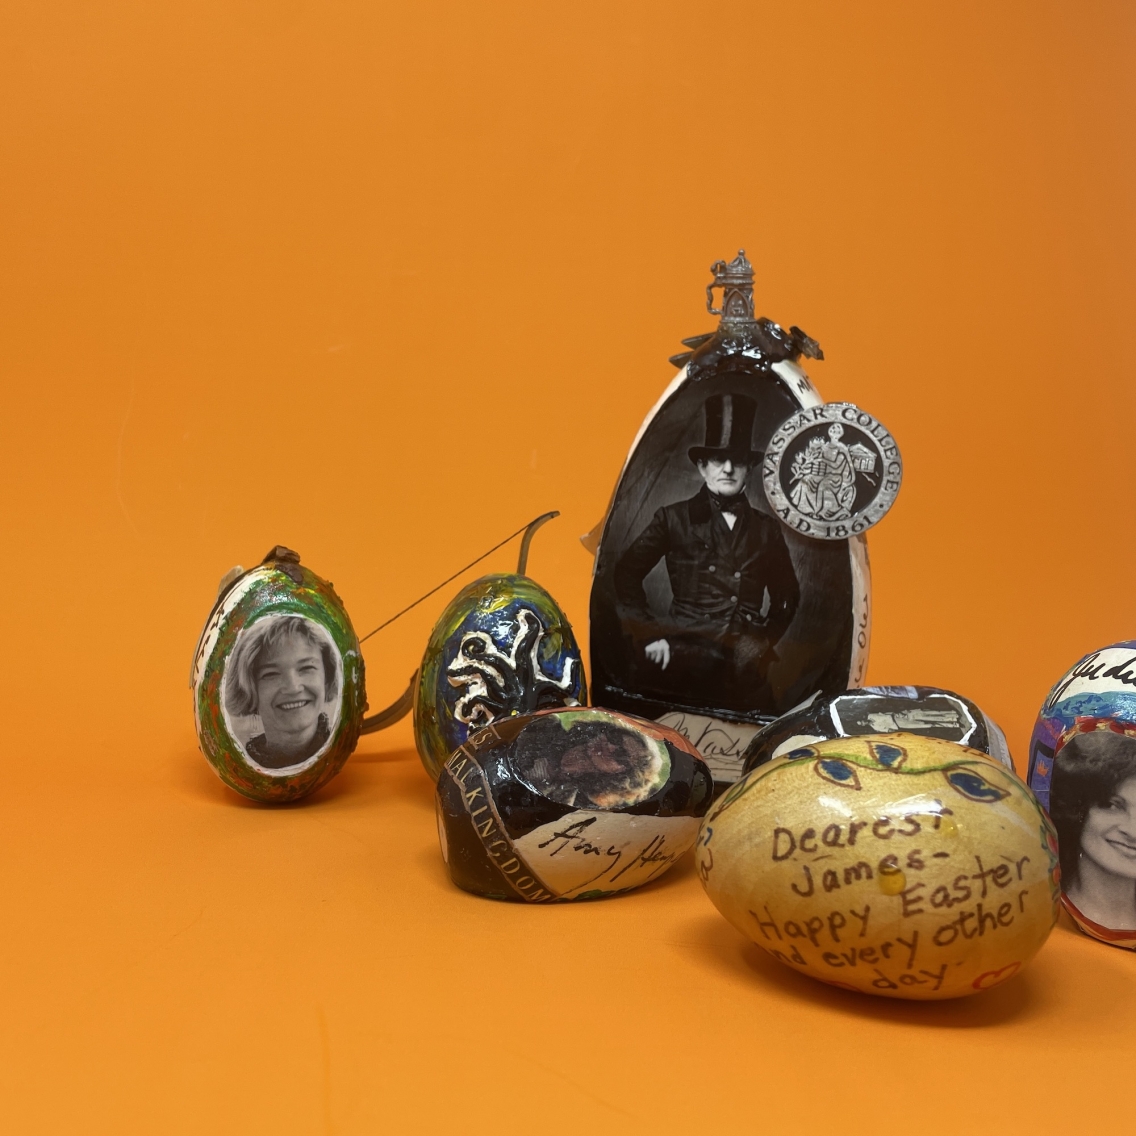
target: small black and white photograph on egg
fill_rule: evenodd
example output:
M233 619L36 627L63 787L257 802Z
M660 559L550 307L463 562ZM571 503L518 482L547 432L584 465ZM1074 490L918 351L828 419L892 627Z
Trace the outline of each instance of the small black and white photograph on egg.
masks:
M906 731L939 738L964 745L971 743L977 728L977 723L964 703L950 694L909 688L871 688L834 699L830 710L834 724L844 735L862 735Z
M298 614L269 614L241 629L225 667L223 697L226 724L247 758L255 765L269 771L291 770L315 759L327 747L339 724L344 663L328 632L316 622Z
M1080 914L1110 931L1136 931L1136 737L1106 728L1076 733L1055 753L1049 811L1058 835L1062 890Z

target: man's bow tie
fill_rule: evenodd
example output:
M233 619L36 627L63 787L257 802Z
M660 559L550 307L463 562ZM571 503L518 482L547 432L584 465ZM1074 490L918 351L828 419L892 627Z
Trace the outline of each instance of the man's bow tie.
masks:
M710 497L712 502L719 511L731 513L737 515L745 508L745 497L744 490L732 496L724 497L711 493Z

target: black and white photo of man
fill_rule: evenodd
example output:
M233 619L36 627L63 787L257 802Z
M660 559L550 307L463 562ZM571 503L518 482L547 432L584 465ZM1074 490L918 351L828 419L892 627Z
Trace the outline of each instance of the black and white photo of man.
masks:
M712 395L703 402L703 444L689 448L688 456L704 482L695 496L658 508L646 528L636 536L614 565L614 587L624 634L630 638L640 676L653 689L729 709L748 710L766 700L767 672L777 657L777 645L792 621L800 600L799 586L779 520L753 508L746 495L752 472L759 468L762 455L752 447L752 435L757 406L754 400L738 392ZM650 611L643 581L662 559L673 597L664 618Z

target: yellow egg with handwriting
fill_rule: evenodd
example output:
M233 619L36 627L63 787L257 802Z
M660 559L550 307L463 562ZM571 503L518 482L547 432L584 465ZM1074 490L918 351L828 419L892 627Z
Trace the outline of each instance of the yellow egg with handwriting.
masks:
M1031 790L1010 770L982 752L941 739L902 733L834 739L804 746L753 770L722 796L703 821L697 847L700 878L712 902L738 930L786 965L830 985L895 998L944 999L977 993L1013 978L1045 942L1055 922L1059 897L1057 845L1053 828Z

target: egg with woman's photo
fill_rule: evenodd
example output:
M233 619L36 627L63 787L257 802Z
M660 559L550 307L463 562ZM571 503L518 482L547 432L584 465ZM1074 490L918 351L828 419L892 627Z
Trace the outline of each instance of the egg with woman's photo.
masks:
M1038 716L1030 743L1029 783L1048 810L1057 830L1061 861L1063 904L1078 927L1086 934L1114 946L1136 950L1136 641L1122 641L1094 651L1080 659L1052 688Z
M340 716L338 694L341 683L342 661L328 632L310 618L296 614L268 614L240 631L225 673L223 701L227 722L249 761L267 770L293 769L315 760L327 745Z
M1136 724L1092 718L1079 721L1059 740L1053 760L1048 809L1057 831L1061 858L1063 903L1079 928L1090 936L1115 946L1136 949Z
M300 564L298 555L277 546L257 569L227 576L202 636L194 664L193 681L198 738L203 752L224 782L250 799L283 803L306 795L336 775L356 745L365 704L363 663L348 615L331 585Z

